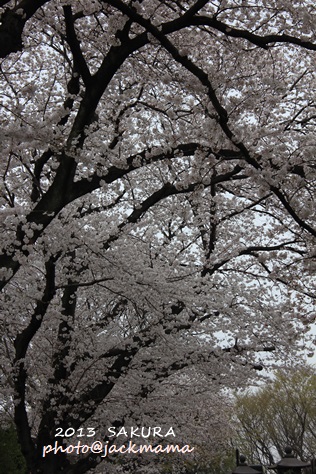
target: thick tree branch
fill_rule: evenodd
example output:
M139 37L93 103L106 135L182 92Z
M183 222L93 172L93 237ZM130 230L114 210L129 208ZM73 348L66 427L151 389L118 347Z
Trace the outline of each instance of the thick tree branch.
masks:
M209 26L225 34L226 36L245 39L251 43L263 49L267 49L276 43L282 43L293 44L305 49L316 51L316 44L312 42L303 40L293 36L285 34L274 34L261 36L242 29L235 28L220 21L215 16L211 17L205 16L195 16L190 21L191 25L202 26Z
M79 72L82 78L85 85L88 86L91 80L91 75L87 64L82 53L79 42L76 35L74 24L74 18L72 14L72 9L70 5L63 6L64 12L65 21L66 29L66 38L72 53L73 57L74 65L74 69Z
M175 184L166 183L158 190L153 193L146 199L138 205L136 209L126 218L126 220L118 225L118 230L115 235L112 235L104 244L104 248L108 248L111 243L118 239L121 231L130 223L135 223L150 209L162 200L174 195L178 195L192 192L202 183L196 183L196 182L181 188ZM239 165L236 165L233 170L222 175L214 176L213 181L204 187L206 188L214 184L230 180L248 179L247 175L238 174L243 170Z
M315 229L302 219L301 219L297 213L289 203L288 201L280 189L276 187L271 185L270 187L271 191L275 194L288 212L297 224L308 232L313 236L316 237L316 229Z
M28 461L30 465L35 461L35 446L31 436L31 431L28 420L26 401L26 389L27 373L24 362L26 353L33 338L41 326L44 316L55 293L55 267L56 257L52 257L45 263L46 271L46 283L43 295L42 300L38 301L30 322L26 328L16 337L14 344L16 352L15 359L16 370L15 383L16 399L14 416L18 434L19 440L23 454Z
M240 152L226 149L214 151L200 145L199 143L192 142L190 143L183 143L173 148L169 148L163 152L155 153L155 149L147 149L134 155L132 155L126 159L126 166L123 168L119 168L115 166L109 167L104 175L100 176L96 173L90 176L88 179L84 178L74 183L71 193L70 199L73 200L81 196L89 193L100 187L102 181L109 184L125 176L132 171L157 162L185 156L193 156L196 151L200 149L205 149L209 154L213 154L218 159L233 160L242 158Z
M283 250L287 249L296 252L296 249L292 249L289 245L297 243L294 241L290 241L279 244L271 246L257 245L259 246L249 246L241 250L234 255L234 257L231 256L220 261L214 264L210 267L205 266L202 271L202 276L205 276L207 274L212 274L214 273L234 258L246 255L252 256L258 258L258 252L273 252L279 250Z

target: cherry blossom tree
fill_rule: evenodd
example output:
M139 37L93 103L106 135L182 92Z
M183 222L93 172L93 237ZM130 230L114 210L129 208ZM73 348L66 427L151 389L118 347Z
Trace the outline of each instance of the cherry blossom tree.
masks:
M312 1L154 0L42 0L0 1L1 111L1 193L0 197L1 227L1 412L14 418L22 450L31 473L83 473L94 468L114 472L146 472L146 466L134 466L146 458L112 455L102 459L98 453L75 455L60 452L42 457L43 446L53 445L57 433L72 428L78 436L93 426L97 439L112 442L106 427L135 426L160 426L164 436L172 425L177 437L164 437L164 442L211 444L214 449L226 429L219 400L221 390L243 384L262 367L291 359L308 341L308 331L315 318L315 104L315 13ZM154 461L148 454L151 474Z

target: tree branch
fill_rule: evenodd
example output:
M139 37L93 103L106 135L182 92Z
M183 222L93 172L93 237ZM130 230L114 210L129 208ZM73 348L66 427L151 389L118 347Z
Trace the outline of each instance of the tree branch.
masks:
M14 7L13 9L8 9L2 14L0 22L0 58L4 58L13 52L21 51L23 47L22 39L22 35L25 23L32 17L37 10L50 0L23 0ZM4 5L9 2L2 2L2 5Z
M293 44L309 50L316 50L316 44L309 41L305 41L293 36L285 34L274 34L263 36L257 35L248 31L232 27L218 20L215 16L211 17L203 16L195 16L190 21L190 25L203 26L209 26L225 34L226 36L245 39L251 43L263 49L268 49L272 45L276 43L282 43Z
M46 283L43 295L42 300L38 301L30 322L26 328L16 337L14 344L16 352L15 359L16 370L15 383L16 399L14 415L18 436L22 451L30 466L35 461L35 446L31 436L31 432L28 420L27 410L25 397L26 393L26 389L27 373L25 367L24 359L30 343L42 324L43 318L55 293L55 263L58 257L52 257L45 263L46 273Z
M89 69L81 51L80 44L77 38L74 26L74 18L72 14L72 8L70 4L63 6L65 20L66 30L66 38L72 53L74 62L74 69L79 72L82 78L85 85L88 86L91 81L91 75Z

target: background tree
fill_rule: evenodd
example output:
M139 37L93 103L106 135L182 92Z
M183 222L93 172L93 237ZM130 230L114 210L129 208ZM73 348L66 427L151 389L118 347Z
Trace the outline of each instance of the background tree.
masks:
M38 1L0 1L1 77L1 193L0 200L1 224L1 404L14 418L23 453L31 473L84 473L101 463L98 455L75 456L53 455L42 458L42 446L53 443L57 428L78 430L93 426L104 441L108 440L107 426L174 426L178 442L203 444L209 432L221 435L223 408L215 409L224 388L242 384L273 359L288 360L305 344L310 323L314 322L315 196L315 34L314 7L312 1L288 2L179 1L63 0ZM107 471L135 472L134 459L111 457L104 460Z
M237 400L236 415L238 421L237 430L239 436L238 441L240 448L253 462L258 461L266 465L272 464L284 456L284 446L291 446L295 454L303 460L309 460L315 456L316 448L316 402L315 397L316 377L314 368L306 366L291 372L283 371L278 372L275 379L257 391L240 396Z

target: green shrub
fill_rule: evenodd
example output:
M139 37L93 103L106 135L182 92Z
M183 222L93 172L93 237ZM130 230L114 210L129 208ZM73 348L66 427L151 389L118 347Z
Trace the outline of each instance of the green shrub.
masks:
M0 428L0 473L11 474L27 474L27 470L25 461L21 452L21 448L18 442L16 431L13 425L6 428Z

